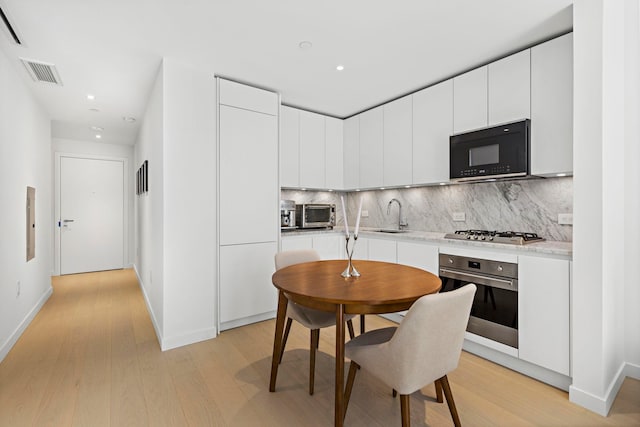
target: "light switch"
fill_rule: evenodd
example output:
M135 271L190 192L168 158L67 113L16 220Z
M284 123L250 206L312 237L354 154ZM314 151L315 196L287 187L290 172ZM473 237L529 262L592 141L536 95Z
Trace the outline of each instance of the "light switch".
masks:
M465 212L453 212L453 221L465 221L465 216L466 218Z
M563 225L572 225L573 223L573 214L571 213L562 213L558 214L558 224Z

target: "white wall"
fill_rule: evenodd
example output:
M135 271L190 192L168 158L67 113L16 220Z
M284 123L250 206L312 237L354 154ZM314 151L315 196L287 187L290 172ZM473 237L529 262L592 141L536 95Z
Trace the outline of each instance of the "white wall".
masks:
M628 276L630 269L625 267L626 249L635 247L637 236L628 234L624 228L625 223L637 221L637 217L623 208L628 201L638 197L637 183L626 182L625 160L632 145L630 135L625 135L625 48L625 1L577 0L574 4L574 235L572 307L572 368L573 384L570 389L570 397L572 401L603 415L607 414L627 371L625 355L625 297L625 291L638 288L629 282L637 278Z
M216 273L216 100L214 75L169 58L165 58L151 94L136 147L136 164L149 159L150 176L149 193L136 198L136 266L162 349L166 350L216 336Z
M163 236L163 131L163 69L161 64L149 98L135 147L135 170L144 160L148 160L149 172L149 192L134 197L135 245L135 267L158 339L162 344L164 317L163 260L164 249Z
M637 162L640 157L640 8L638 0L626 0L625 27L625 84L626 88L625 107L625 147L626 151L625 160L625 234L631 237L625 240L625 290L624 294L625 306L625 360L630 368L628 374L636 378L640 378L640 241L640 220L640 169Z
M61 153L77 155L103 156L106 158L122 158L127 159L129 168L125 173L127 174L126 197L125 210L127 214L125 221L125 228L127 235L127 247L125 263L128 266L132 266L134 262L134 217L133 200L135 193L134 181L132 181L138 166L134 160L134 150L133 146L117 144L108 144L91 141L80 141L57 138L52 138L51 153L52 169L55 173L56 168L55 163L55 153ZM54 254L54 271L59 265L59 253L57 253L57 245L53 244L52 250ZM55 225L56 219L54 214L53 220ZM54 235L60 230L56 229ZM55 206L56 200L52 200Z
M0 50L0 222L4 226L0 240L0 361L3 359L51 293L50 275L52 270L51 240L52 236L51 207L51 174L50 149L51 145L50 130L50 119L28 90L23 81L10 64L4 51ZM26 186L33 186L36 190L36 254L34 259L26 263ZM16 296L18 280L21 284L20 297Z
M164 62L164 257L165 321L163 349L170 348L202 340L216 336L216 299L217 279L216 256L216 163L216 95L214 75L165 57Z

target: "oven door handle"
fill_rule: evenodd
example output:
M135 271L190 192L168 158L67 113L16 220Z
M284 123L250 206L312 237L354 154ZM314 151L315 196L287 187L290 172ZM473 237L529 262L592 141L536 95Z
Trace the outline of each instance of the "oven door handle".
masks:
M465 280L488 286L499 288L512 291L517 291L518 288L517 283L517 279L504 279L488 276L479 275L441 267L440 269L440 276L461 280Z

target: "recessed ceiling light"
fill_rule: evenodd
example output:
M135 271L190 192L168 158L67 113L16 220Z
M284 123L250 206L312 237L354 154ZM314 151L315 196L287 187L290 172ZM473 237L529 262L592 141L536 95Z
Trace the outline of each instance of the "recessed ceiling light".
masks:
M96 113L100 111L99 109L95 108L90 108L89 111L94 112Z
M301 188L301 191L305 191L308 189L305 188Z
M95 95L91 94L87 94L87 99L90 100L95 100Z
M555 176L560 177L564 177L568 175L565 173L559 173Z
M100 132L104 130L104 128L99 126L91 126L91 128L93 131Z
M336 70L341 71L345 70L344 69L344 66L342 65L338 65L336 68Z
M406 185L405 188L411 188L411 185Z
M378 188L381 190L385 190L387 188L383 187Z
M443 182L439 183L439 185L444 186L445 184L446 183Z
M308 41L301 41L299 44L299 48L305 50L307 50L311 48L312 46L312 42Z
M99 134L97 134L95 135L96 139L101 139L101 135Z
M126 122L131 123L132 123L136 121L137 120L133 117L127 116L125 116L121 118Z

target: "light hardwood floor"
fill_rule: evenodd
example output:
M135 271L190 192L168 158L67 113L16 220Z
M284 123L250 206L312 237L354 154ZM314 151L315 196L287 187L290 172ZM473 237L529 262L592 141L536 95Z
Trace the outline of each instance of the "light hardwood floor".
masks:
M332 329L322 330L316 369L315 395L307 394L309 333L294 323L279 373L276 393L269 393L268 388L274 324L272 320L224 332L218 338L161 353L134 273L130 270L53 277L54 293L0 366L0 426L330 426L333 422L333 359L334 333ZM640 381L627 378L608 418L601 417L570 403L566 393L464 352L458 369L448 376L463 426L640 426ZM399 400L391 397L390 391L366 372L360 372L357 377L345 422L347 426L400 426ZM412 426L452 426L447 405L435 403L433 386L429 386L411 397ZM369 315L367 329L386 326L391 322Z

